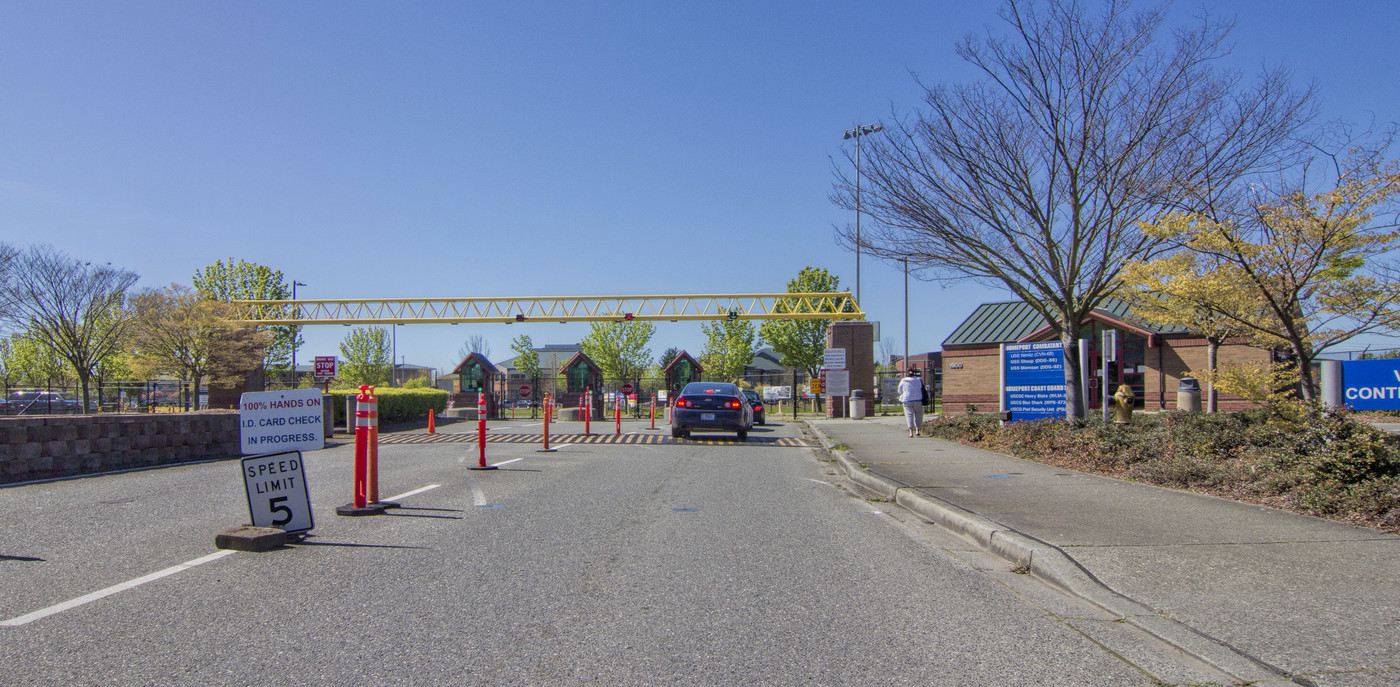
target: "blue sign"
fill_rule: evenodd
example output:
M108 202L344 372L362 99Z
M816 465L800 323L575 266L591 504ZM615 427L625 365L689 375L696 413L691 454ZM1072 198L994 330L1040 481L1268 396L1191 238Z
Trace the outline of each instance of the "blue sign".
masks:
M1011 420L1016 421L1063 417L1065 412L1065 381L1063 344L1059 342L1034 343L1006 345L1003 360L1003 410L1011 412Z
M1343 403L1356 410L1400 410L1400 359L1343 361L1342 365L1343 389Z

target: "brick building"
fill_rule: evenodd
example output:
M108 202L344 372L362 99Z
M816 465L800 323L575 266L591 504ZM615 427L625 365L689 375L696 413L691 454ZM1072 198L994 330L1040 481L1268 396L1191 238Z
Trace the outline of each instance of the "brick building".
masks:
M1108 388L1110 395L1123 383L1134 389L1137 408L1149 410L1175 410L1177 382L1189 371L1206 369L1207 343L1204 337L1185 330L1154 327L1135 323L1126 303L1110 301L1090 314L1081 325L1081 337L1088 341L1089 408L1100 407L1099 371L1101 363L1103 331L1117 330L1117 362L1110 371ZM1054 341L1054 334L1041 315L1023 301L981 304L943 343L942 358L943 412L954 415L967 413L969 404L981 412L995 412L1000 408L1000 344ZM1237 339L1220 346L1216 363L1270 361L1271 352ZM1219 395L1220 410L1236 410L1249 406L1248 402L1234 395Z

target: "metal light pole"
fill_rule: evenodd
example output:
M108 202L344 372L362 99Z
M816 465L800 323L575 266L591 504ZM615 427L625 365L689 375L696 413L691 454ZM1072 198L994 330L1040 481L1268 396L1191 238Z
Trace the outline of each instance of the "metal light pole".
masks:
M291 388L296 389L300 388L297 382L297 330L293 329L291 332ZM304 287L301 281L291 280L291 299L297 299L297 287ZM297 319L301 319L301 312L293 312L293 315L297 315ZM294 311L301 311L297 306L293 305Z
M860 222L861 214L861 199L860 186L861 182L860 163L861 156L860 139L864 135L882 131L884 126L877 124L871 125L860 125L845 132L842 139L856 138L856 200L855 247L856 265L855 288L855 299L858 304L861 300L860 287L860 264L861 242Z
M909 285L908 278L908 258L900 258L903 264L904 274L904 358L903 365L906 376L909 369L909 326L908 289Z

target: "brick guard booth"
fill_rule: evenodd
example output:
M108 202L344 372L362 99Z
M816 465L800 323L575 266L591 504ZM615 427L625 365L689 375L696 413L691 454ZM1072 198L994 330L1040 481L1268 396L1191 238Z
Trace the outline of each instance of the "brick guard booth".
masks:
M459 377L459 391L452 396L452 405L455 410L470 412L471 417L475 419L475 412L481 397L485 395L488 419L497 417L497 402L492 391L497 373L496 367L484 356L475 351L465 357L451 373Z

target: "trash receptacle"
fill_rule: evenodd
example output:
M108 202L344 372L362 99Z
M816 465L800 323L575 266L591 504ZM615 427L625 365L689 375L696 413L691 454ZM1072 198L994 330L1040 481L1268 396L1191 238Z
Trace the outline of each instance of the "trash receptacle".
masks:
M865 415L865 406L864 391L859 389L851 390L851 395L849 401L849 417L852 419L862 419Z
M1201 408L1201 390L1197 379L1189 377L1184 377L1179 380L1177 392L1177 409L1192 412L1199 412Z

